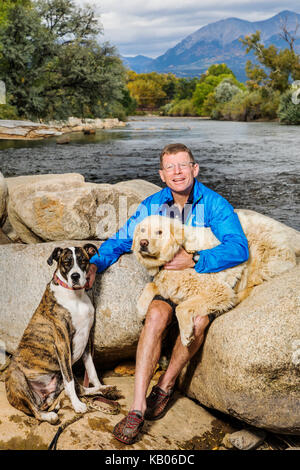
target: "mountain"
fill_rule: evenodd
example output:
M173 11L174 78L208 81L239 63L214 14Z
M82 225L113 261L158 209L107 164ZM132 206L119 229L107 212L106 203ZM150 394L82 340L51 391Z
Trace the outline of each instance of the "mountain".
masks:
M123 62L125 66L138 73L142 73L147 66L150 66L151 62L153 62L153 59L142 55L138 55L134 57L124 57L126 56L121 57Z
M197 76L206 71L209 66L216 63L226 63L233 71L238 79L242 81L246 81L245 66L247 60L254 60L253 53L245 54L245 49L239 40L239 38L252 34L259 30L261 33L262 42L267 46L273 44L280 48L285 48L289 46L280 36L282 22L286 22L287 27L289 32L294 32L297 24L300 23L300 14L291 11L285 10L266 20L253 22L248 21L237 18L230 18L211 23L199 29L168 50L162 55L143 65L139 64L139 70L134 68L134 63L131 62L132 69L138 72L147 72L156 71L162 73L171 72L180 77ZM300 27L298 33L298 38L295 42L295 50L300 54Z

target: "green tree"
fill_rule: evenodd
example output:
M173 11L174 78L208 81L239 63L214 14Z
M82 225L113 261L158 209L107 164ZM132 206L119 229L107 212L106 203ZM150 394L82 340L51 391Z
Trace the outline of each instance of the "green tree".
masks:
M166 94L163 90L162 86L158 83L153 80L146 80L141 78L136 80L135 80L128 83L128 88L131 94L136 101L139 108L152 109L157 108L162 105L166 98Z
M192 78L181 78L177 79L176 84L174 100L182 100L191 99L194 92L197 84L199 80L196 76Z
M279 92L283 92L289 88L290 79L295 80L300 79L300 57L296 54L292 45L288 48L279 50L273 45L265 47L261 41L261 36L259 31L258 31L250 36L246 36L241 41L246 48L246 53L253 51L260 64L268 71L268 76L263 68L253 64L249 60L246 67L246 71L250 80L249 86L253 89L259 86L265 86L269 87L273 90L278 90Z
M128 71L127 78L127 85L131 95L136 100L138 108L155 109L159 108L167 102L173 99L176 92L176 87L177 79L172 73L164 74L160 74L156 72L138 74L132 71Z
M71 115L82 117L104 116L110 114L116 103L120 103L123 98L123 91L125 83L125 72L120 59L116 55L114 48L107 43L99 45L96 40L98 35L102 30L95 17L93 10L89 8L79 9L72 0L38 0L33 8L25 8L21 5L17 5L8 12L7 23L0 33L0 43L2 47L2 56L0 60L0 78L6 82L9 103L17 108L20 116L49 119L65 118Z
M293 99L293 95L296 91L292 88L288 90L281 96L278 111L278 115L281 123L285 124L294 125L300 125L300 104L298 100Z
M231 75L234 77L235 77L234 73L232 71L225 63L220 63L222 64L214 64L209 67L206 74L209 75L217 76L222 75Z
M236 80L233 74L227 74L213 75L207 74L204 80L198 83L194 92L192 100L194 105L197 110L198 115L202 115L206 113L204 113L203 105L205 101L209 94L213 92L218 85L226 78L231 79L236 81Z
M18 5L21 5L25 7L29 7L31 5L31 1L29 0L1 0L0 5L0 27L4 27L7 22L7 17L10 9L11 9Z

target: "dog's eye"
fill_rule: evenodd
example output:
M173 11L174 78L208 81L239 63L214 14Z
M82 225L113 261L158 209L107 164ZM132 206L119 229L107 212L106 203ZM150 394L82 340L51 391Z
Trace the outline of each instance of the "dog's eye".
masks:
M144 233L145 232L145 228L141 228L141 232Z
M162 234L162 230L158 230L156 233L157 235L161 235Z

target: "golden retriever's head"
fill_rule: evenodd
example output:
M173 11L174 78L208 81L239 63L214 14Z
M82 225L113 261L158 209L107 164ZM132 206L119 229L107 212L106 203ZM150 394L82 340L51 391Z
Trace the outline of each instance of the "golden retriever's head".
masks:
M175 255L183 243L184 233L183 225L179 222L170 218L157 215L153 215L146 218L139 224L137 226L134 233L132 249L137 258L143 266L145 266L151 275L155 275L158 271L159 267L172 260Z

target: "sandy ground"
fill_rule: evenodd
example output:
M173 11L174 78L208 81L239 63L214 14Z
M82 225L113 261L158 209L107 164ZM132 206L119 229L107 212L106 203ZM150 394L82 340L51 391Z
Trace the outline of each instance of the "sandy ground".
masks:
M82 449L109 450L135 450L149 449L153 450L184 449L218 449L225 434L235 430L229 425L218 419L196 403L176 392L171 406L167 413L160 421L146 421L138 441L132 446L125 445L114 439L112 432L115 424L127 414L133 395L134 377L130 375L120 376L105 377L104 383L116 385L122 396L119 400L121 407L120 413L116 415L107 414L101 411L92 411L85 414L76 422L68 426L59 437L57 449L62 449L78 450ZM5 392L4 380L4 374L2 374L0 385L0 449L21 450L47 449L59 426L76 415L75 414L67 398L63 399L61 408L59 412L60 424L54 425L45 422L41 423L17 410L8 403ZM149 389L157 382L152 381Z
M113 437L112 432L115 424L127 414L133 398L135 366L133 362L120 364L112 371L106 371L103 376L103 383L117 386L120 396L118 401L120 405L120 412L116 415L107 414L102 411L92 410L81 416L79 420L67 426L59 437L57 445L57 450L209 450L227 450L223 442L224 436L248 427L246 424L216 412L211 412L178 392L175 392L168 411L164 417L157 421L146 421L137 441L134 445L129 446L121 443ZM45 422L38 422L35 418L28 416L12 407L7 401L4 382L5 372L0 370L0 450L47 450L59 427L76 416L68 398L63 398L59 415L60 421L56 426ZM270 433L266 433L266 439L257 450L281 450L291 448L300 449L300 437L277 435ZM155 385L162 370L158 369L149 387L149 391ZM228 435L225 439L228 449Z

